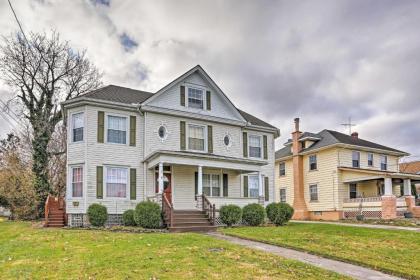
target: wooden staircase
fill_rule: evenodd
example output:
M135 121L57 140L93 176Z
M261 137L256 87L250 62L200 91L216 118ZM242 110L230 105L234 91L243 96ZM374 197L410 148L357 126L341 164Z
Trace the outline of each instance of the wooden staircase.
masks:
M45 206L45 220L44 227L63 227L65 224L65 205L64 198L51 196L49 195L46 201Z
M217 226L213 225L209 220L205 211L193 210L173 210L173 222L168 228L170 232L202 232L213 231L217 229Z

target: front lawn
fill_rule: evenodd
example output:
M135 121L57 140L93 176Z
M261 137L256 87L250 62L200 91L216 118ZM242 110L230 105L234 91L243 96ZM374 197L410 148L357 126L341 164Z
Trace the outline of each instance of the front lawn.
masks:
M149 233L144 234L124 233L90 230L54 229L33 228L30 223L0 221L0 279L7 279L190 279L343 279L343 276L295 261L238 246L200 234L183 234Z
M384 230L326 224L291 223L286 226L280 227L250 227L228 228L220 230L226 234L266 242L272 244L296 249L304 251L334 259L350 262L404 277L416 279L420 278L420 233L400 230Z

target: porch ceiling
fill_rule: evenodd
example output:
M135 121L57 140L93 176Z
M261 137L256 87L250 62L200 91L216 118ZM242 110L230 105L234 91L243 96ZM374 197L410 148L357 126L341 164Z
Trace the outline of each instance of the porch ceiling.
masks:
M381 178L386 178L403 179L420 180L420 175L413 174L409 173L405 173L389 171L375 170L358 168L348 167L340 167L337 169L344 171L360 172L361 176L361 178L365 178L376 177L376 179Z
M196 166L200 165L204 167L218 168L235 170L239 170L245 172L256 172L261 171L261 166L268 164L268 162L262 160L258 160L235 158L208 154L202 153L197 153L181 151L157 151L152 154L143 161L147 164L147 168L152 169L161 162L167 164Z

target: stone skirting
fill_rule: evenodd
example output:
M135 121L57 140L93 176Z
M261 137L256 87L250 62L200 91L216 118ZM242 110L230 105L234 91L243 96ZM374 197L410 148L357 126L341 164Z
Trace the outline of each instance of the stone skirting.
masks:
M86 227L90 226L89 220L87 214L83 214L79 213L81 214L68 214L67 218L68 220L68 226L71 227ZM123 223L122 218L122 214L108 214L108 218L105 224L105 226L113 226L122 225Z

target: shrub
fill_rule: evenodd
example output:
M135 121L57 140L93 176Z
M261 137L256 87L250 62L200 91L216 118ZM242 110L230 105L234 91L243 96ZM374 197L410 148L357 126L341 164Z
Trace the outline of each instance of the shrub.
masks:
M240 222L242 217L242 210L239 206L231 204L232 205L226 205L221 207L220 210L220 217L222 222L228 226L235 224Z
M134 219L137 225L141 226L141 227L153 229L154 228L159 228L161 224L161 210L159 204L149 201L143 201L145 202L140 202L136 207L134 214Z
M136 224L134 218L134 210L130 209L124 212L122 217L123 223L126 226L135 226Z
M264 207L259 204L255 203L254 204L250 204L245 206L243 209L243 213L242 215L243 219L248 225L255 226L261 225L264 221L265 216L265 212Z
M268 219L273 223L278 226L284 225L286 223L290 220L294 212L294 210L289 204L285 203L271 203L266 207L266 211Z
M104 226L105 223L108 217L108 215L106 207L102 205L95 203L91 205L90 205L87 212L90 224L94 226Z

